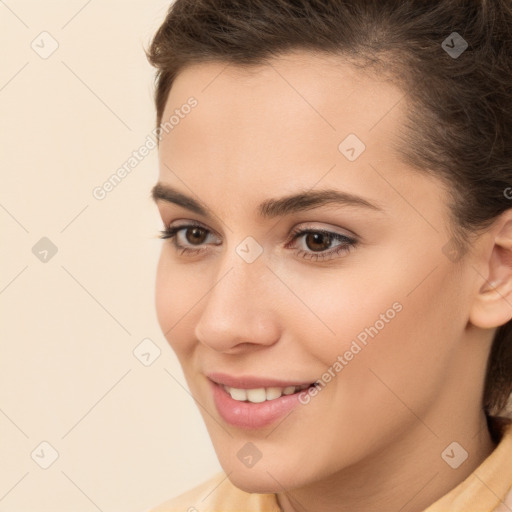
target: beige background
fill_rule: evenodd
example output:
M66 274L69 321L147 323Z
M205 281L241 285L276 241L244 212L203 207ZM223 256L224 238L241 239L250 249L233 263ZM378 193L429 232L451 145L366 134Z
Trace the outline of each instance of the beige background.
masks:
M0 37L2 53L0 72L0 239L0 378L0 512L85 511L140 512L191 487L220 469L197 407L184 388L184 376L158 325L154 309L154 279L161 240L155 237L162 225L148 194L157 177L156 149L151 151L103 200L94 199L92 190L101 185L143 144L153 128L153 71L142 52L164 17L170 0L62 0L58 1L0 0ZM32 248L45 236L58 248L54 257L43 244L33 253ZM146 337L152 341L143 346L141 361L132 352ZM54 449L59 457L46 469L40 467L51 463ZM56 51L46 54L58 43Z

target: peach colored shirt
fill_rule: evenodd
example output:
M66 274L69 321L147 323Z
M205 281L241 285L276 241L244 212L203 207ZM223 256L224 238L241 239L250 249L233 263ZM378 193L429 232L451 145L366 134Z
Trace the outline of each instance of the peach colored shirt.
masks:
M462 482L427 508L423 512L512 512L512 423L506 429L494 451ZM202 483L174 498L169 500L145 512L281 512L274 494L260 494L244 492L233 485L224 472L220 472Z

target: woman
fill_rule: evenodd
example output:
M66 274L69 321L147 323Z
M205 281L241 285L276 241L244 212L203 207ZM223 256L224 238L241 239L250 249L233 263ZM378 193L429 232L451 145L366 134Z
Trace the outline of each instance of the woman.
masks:
M479 1L359 0L176 0L153 40L147 56L158 70L156 96L160 175L152 193L163 221L165 238L157 273L156 307L161 328L181 363L190 390L201 411L223 472L151 511L319 511L482 512L512 509L512 431L506 405L512 389L512 72L512 4L509 0Z

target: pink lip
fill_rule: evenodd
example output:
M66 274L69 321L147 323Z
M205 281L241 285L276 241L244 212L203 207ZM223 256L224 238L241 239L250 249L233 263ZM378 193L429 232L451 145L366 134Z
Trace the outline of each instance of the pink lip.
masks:
M278 387L299 386L313 383L315 381L285 381L267 378L263 378L254 376L241 376L237 377L217 372L205 374L210 380L218 384L222 384L231 387L242 389L251 389L267 387Z
M279 398L259 403L244 402L232 399L229 393L221 385L209 379L209 384L213 394L213 399L216 407L221 417L228 423L239 428L254 429L261 428L271 424L287 415L291 410L299 404L299 392L288 395L284 395ZM250 388L250 386L239 388L244 389ZM271 386L257 386L256 387L271 387Z

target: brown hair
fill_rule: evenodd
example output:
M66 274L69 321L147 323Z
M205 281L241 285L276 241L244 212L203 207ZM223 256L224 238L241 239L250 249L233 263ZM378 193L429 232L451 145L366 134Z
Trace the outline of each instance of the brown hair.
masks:
M452 242L462 256L467 253L475 236L490 226L497 216L512 206L504 191L512 182L512 0L333 0L176 0L169 9L166 19L155 34L147 54L150 63L157 68L155 100L158 126L161 122L168 95L176 75L190 64L212 61L231 63L241 66L259 65L288 51L303 50L339 55L362 69L368 69L394 80L409 98L406 124L395 148L405 162L422 172L431 173L441 179L451 194ZM498 417L506 405L512 390L512 320L497 329L488 362L482 405L495 441L501 434L501 426L511 420ZM461 35L468 48L459 56L448 52Z

